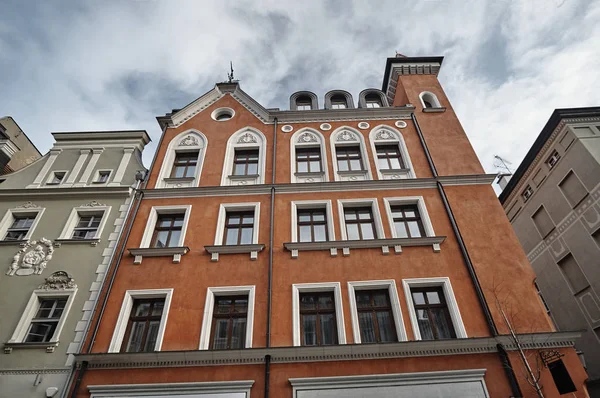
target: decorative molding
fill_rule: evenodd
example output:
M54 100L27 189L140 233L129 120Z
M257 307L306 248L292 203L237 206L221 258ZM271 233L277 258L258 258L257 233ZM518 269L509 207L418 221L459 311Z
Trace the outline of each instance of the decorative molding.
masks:
M375 140L386 140L393 139L395 138L393 133L392 133L388 130L384 128L381 128L376 134L375 136Z
M42 237L39 241L35 240L27 242L17 253L13 258L13 261L5 275L13 276L15 275L23 276L35 274L40 275L46 267L47 263L51 260L54 249L52 241Z
M245 134L241 135L238 139L236 143L240 144L257 143L258 141L255 135L250 132L246 132Z
M298 143L319 143L320 139L313 133L306 131L301 134L298 137L296 141Z
M402 120L399 120L394 123L396 127L400 128L404 128L407 127L407 123L406 122Z
M189 252L189 247L185 246L180 246L178 247L147 248L131 248L127 249L132 256L134 256L134 264L138 265L142 263L143 257L160 257L173 256L173 263L179 264L181 260L181 256Z
M218 262L220 254L241 254L250 253L250 260L257 260L258 252L260 252L264 249L265 245L263 244L245 244L241 245L208 245L204 246L206 251L211 254L211 262ZM255 228L259 228L256 225Z
M95 200L92 201L86 204L83 204L79 207L105 207L108 205L104 204L103 204Z
M332 128L331 124L327 123L322 123L319 128L324 131L327 131L331 129Z
M338 142L349 142L354 141L358 142L359 140L356 134L352 132L347 130L343 130L337 135L336 140Z
M14 375L45 374L68 374L71 372L71 368L30 368L26 369L0 369L0 375Z
M287 133L292 132L294 128L292 127L294 126L288 125L283 125L281 128L282 131Z
M154 396L158 394L162 396L172 396L170 395L182 396L190 394L200 394L200 396L205 396L205 394L212 396L231 393L246 393L246 398L250 398L250 392L255 380L236 380L232 381L204 382L168 383L132 384L90 385L87 390L91 393L91 398L98 397L106 398L111 397L143 397Z
M189 134L179 142L178 146L198 146L199 144L198 139L193 135Z
M125 197L129 196L131 189L129 186L103 186L93 185L95 186L83 187L55 187L51 189L43 188L9 189L3 189L2 194L3 198L14 198L17 200L21 198L28 199L32 197L40 198L44 199L69 196L70 197L84 196L109 197L121 196Z
M33 209L38 209L42 207L38 205L31 202L32 201L28 201L22 204L23 205L16 206L16 208Z
M74 279L71 275L64 271L56 271L46 278L44 283L38 286L38 289L45 290L55 290L76 289L77 285Z
M359 122L358 124L358 128L361 129L368 129L370 126L370 124L366 122Z

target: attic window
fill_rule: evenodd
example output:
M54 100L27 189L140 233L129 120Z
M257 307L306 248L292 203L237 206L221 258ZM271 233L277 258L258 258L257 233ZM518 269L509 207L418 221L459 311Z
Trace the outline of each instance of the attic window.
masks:
M225 121L229 120L234 117L235 112L230 108L219 108L212 112L211 117L216 121Z
M298 98L297 97L296 104L297 110L311 110L312 108L312 103L311 99L307 96L302 96Z

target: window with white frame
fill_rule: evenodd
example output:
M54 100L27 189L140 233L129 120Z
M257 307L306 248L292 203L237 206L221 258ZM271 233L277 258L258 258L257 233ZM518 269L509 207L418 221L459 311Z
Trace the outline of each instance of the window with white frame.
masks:
M376 166L379 179L397 179L414 178L416 177L408 151L402 135L399 131L389 126L378 126L371 130L369 137L371 148L376 157Z
M266 138L263 133L256 129L250 127L246 127L236 132L228 139L222 174L221 185L233 185L264 184L265 180L266 154Z
M348 291L354 338L354 343L380 343L407 340L395 280L376 280L374 281L366 281L348 282Z
M111 206L97 205L91 206L86 205L72 209L68 219L60 235L59 239L72 240L79 240L100 239L104 227L111 210Z
M368 180L372 179L369 161L365 146L363 135L358 131L349 127L340 127L333 132L330 137L330 143L332 152L332 156L334 160L333 165L336 181L347 181Z
M332 205L330 200L318 201L306 200L308 201L292 201L291 204L292 229L291 234L292 238L292 242L314 242L335 241L335 235L332 210Z
M106 184L109 180L112 170L98 170L95 177L93 181L94 184Z
M416 340L427 340L457 338L468 338L449 278L448 277L435 278L404 279L402 283L407 302L414 335Z
M338 200L338 207L342 237L342 240L359 240L384 239L385 237L376 197L368 199L350 199Z
M377 108L388 107L388 101L386 96L381 90L370 88L360 91L359 98L359 108Z
M380 108L383 106L382 101L379 95L374 93L370 93L365 96L365 103L367 108Z
M218 217L217 228L214 245L234 245L257 244L258 240L260 209L260 202L254 202L252 203L237 203L221 204Z
M108 351L109 353L124 352L135 352L160 351L161 349L173 292L172 288L165 289L126 290Z
M128 397L147 398L152 397L193 398L250 398L250 395L254 380L232 380L230 381L190 382L176 383L160 383L136 384L89 385L88 389L91 395L90 398L123 397Z
M291 136L290 140L291 182L323 182L328 181L327 157L324 145L324 138L320 132L312 129L300 129Z
M169 142L159 174L156 187L159 188L197 187L200 181L201 173L208 142L204 134L196 130L186 130L175 137Z
M3 241L17 241L30 239L45 209L37 207L31 207L29 206L25 208L17 208L8 210L0 222L0 236Z
M63 170L61 171L55 171L51 172L46 182L47 185L60 185L65 179L68 172L69 171Z
M293 346L319 346L341 344L346 344L346 338L342 306L341 289L339 281L328 283L316 283L296 284L292 285L293 325Z
M204 316L201 333L199 349L203 350L212 349L235 349L252 348L253 325L254 317L255 286L233 286L229 287L208 287L204 310Z
M172 206L153 206L150 212L139 248L153 248L180 247L184 246L185 238L192 207L191 205L176 205Z
M430 92L426 91L420 94L419 97L421 101L423 108L441 108L440 102L439 101L436 95Z
M384 198L384 202L389 223L392 234L392 238L414 238L435 236L435 234L422 196L408 197Z

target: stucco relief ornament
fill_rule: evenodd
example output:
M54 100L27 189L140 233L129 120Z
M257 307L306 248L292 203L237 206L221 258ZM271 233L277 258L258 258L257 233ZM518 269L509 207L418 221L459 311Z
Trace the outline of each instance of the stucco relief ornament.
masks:
M46 278L44 283L38 286L38 289L47 290L58 290L73 289L78 288L74 280L71 275L64 271L56 271Z
M20 205L15 208L27 208L25 209L32 208L40 208L40 206L31 202L32 201L28 201Z
M355 134L351 132L347 131L342 131L337 137L337 141L356 141L358 140Z
M46 267L47 263L51 260L54 249L51 241L47 239L43 238L38 241L28 241L17 253L13 258L13 261L6 274L10 276L18 275L19 276L25 276L35 274L39 275Z
M300 143L319 142L318 141L317 137L313 134L306 132L302 134L301 134L298 139L297 142Z
M106 206L106 205L94 200L86 204L81 205L81 207L97 207Z
M237 143L245 144L248 143L257 143L257 140L255 136L249 133L245 133L238 139Z
M197 138L191 135L188 135L188 136L184 138L179 142L179 146L195 146L199 145L198 142Z
M376 135L375 139L378 140L385 140L393 138L392 134L389 131L385 130L380 130Z

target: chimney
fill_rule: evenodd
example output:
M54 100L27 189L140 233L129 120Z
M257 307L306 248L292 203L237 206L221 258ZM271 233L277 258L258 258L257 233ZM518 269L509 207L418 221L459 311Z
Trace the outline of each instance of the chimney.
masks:
M500 187L503 191L512 177L512 174L499 174L498 176L497 183Z

